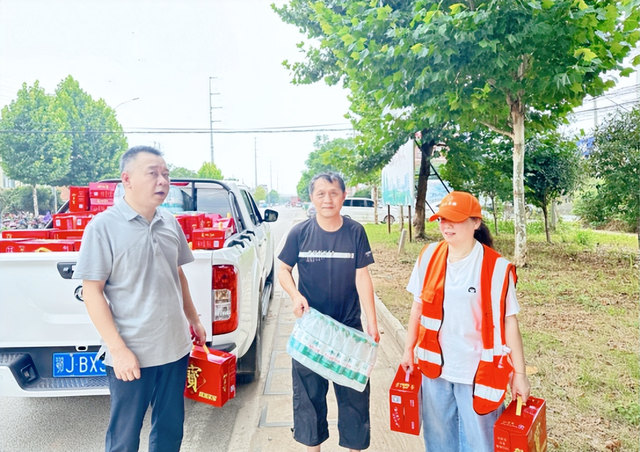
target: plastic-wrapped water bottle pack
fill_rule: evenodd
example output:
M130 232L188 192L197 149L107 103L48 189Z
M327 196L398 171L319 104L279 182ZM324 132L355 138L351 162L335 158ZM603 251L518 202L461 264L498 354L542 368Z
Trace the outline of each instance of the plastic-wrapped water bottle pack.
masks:
M294 359L320 375L340 385L350 387L358 391L362 392L366 386L376 360L378 345L372 337L360 331L345 325L328 316L310 308L303 316L297 319L287 345L287 352Z

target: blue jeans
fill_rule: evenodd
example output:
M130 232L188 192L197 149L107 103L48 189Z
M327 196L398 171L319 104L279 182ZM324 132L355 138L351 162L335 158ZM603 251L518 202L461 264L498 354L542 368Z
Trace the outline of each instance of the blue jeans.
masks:
M494 424L504 409L504 406L486 415L477 415L473 409L473 386L469 385L449 382L440 378L432 379L423 376L421 389L422 397L423 432L425 443L426 452L493 452L494 448L493 431Z
M186 373L189 354L177 361L159 366L141 368L141 379L127 382L116 378L112 367L106 366L111 398L110 421L106 436L106 452L137 452L139 448L140 434L145 414L149 406L152 406L151 427L149 446L149 452L178 452L182 443L184 416L184 398L183 394L186 378Z

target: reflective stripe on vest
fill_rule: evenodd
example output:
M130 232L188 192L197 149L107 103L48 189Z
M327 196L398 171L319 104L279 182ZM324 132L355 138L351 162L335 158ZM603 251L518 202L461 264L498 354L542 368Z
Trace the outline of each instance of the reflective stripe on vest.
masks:
M482 337L483 343L483 351L474 382L474 408L478 414L485 414L496 409L504 398L507 384L513 369L509 357L504 356L510 351L506 346L504 329L505 307L510 273L516 279L514 266L492 249L483 245L483 264L481 272L481 289L484 284L489 284L490 292L484 292L491 297L488 316L483 323ZM420 367L424 375L430 378L437 378L441 373L444 360L438 341L438 334L442 324L444 298L425 306L424 299L421 319L417 355ZM424 287L430 261L440 243L431 244L422 249L417 270ZM433 274L440 274L442 269L432 269ZM437 253L447 252L446 244ZM485 313L484 303L481 298L483 317Z

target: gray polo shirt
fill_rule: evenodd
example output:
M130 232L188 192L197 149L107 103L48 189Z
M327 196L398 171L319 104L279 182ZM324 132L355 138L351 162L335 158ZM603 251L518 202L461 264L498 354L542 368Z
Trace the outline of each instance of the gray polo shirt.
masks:
M192 347L187 320L184 313L181 287L178 274L178 267L193 261L194 258L179 224L172 214L164 209L158 208L151 223L132 209L125 201L121 200L112 207L96 216L88 225L83 235L82 244L73 278L82 280L105 281L104 293L109 304L117 328L123 340L136 356L141 367L157 366L173 362L185 356ZM113 366L112 358L103 341L102 351L106 352L105 364Z

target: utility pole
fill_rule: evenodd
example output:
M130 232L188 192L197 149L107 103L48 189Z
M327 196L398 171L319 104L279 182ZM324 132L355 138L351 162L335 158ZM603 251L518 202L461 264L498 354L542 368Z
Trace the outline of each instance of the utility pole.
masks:
M254 164L255 172L254 187L256 188L258 187L257 178L257 137L254 137Z
M221 120L216 120L214 122L213 116L213 109L220 109L223 107L219 106L214 107L212 101L212 96L218 96L221 94L218 92L212 92L212 80L217 80L217 77L209 77L209 99L210 121L210 159L211 163L214 163L214 151L213 128L213 123L216 122L221 122Z

